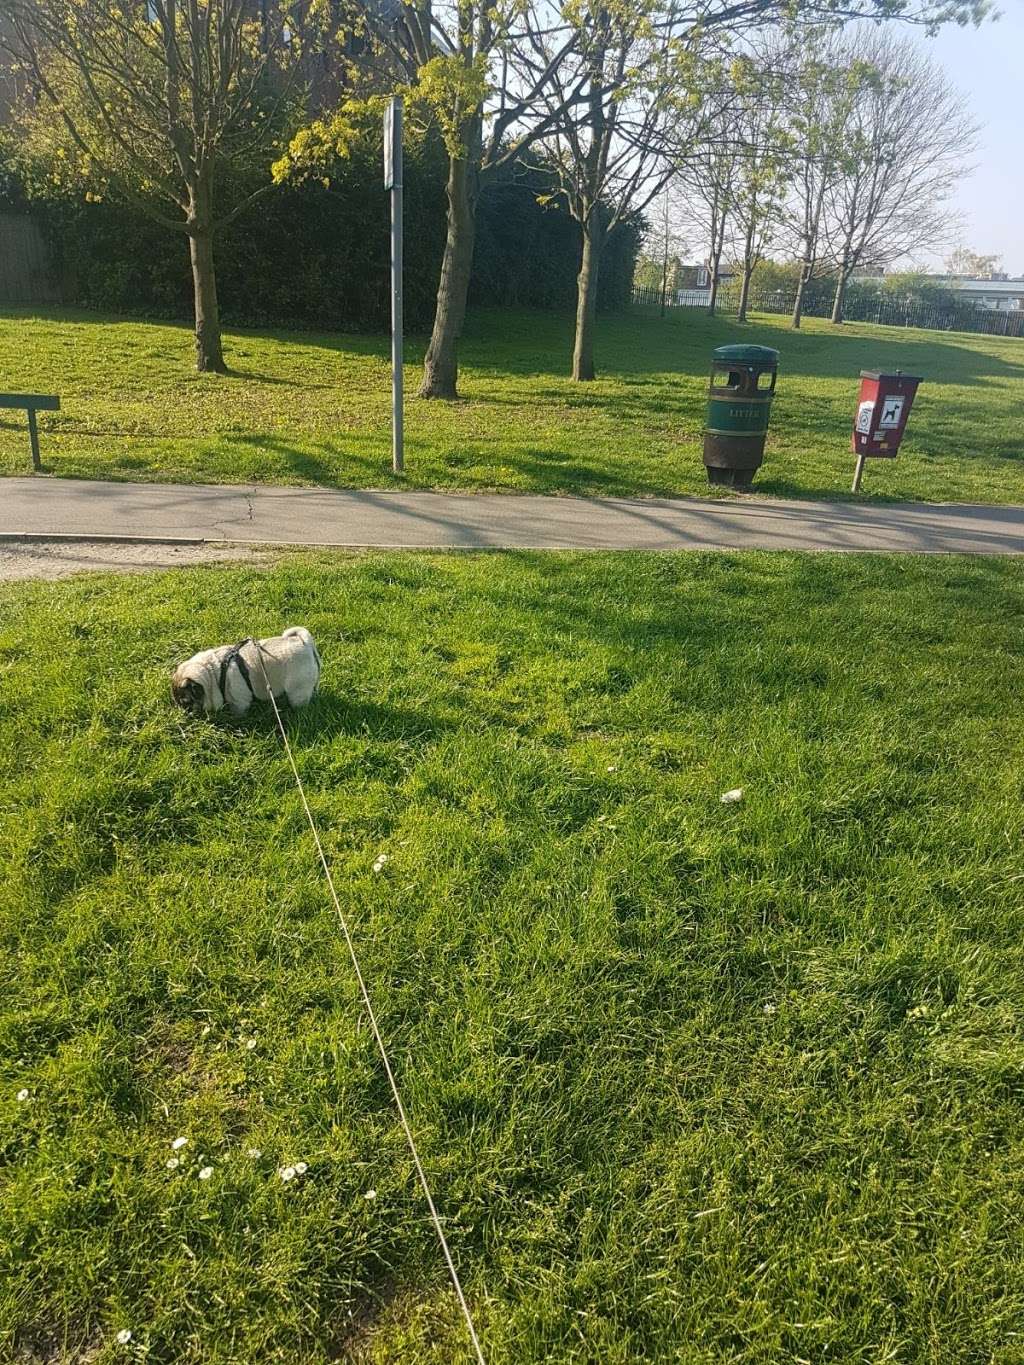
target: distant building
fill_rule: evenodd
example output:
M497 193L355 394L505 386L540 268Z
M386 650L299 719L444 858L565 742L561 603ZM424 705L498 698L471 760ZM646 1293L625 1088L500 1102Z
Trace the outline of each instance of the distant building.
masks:
M697 307L707 307L710 303L710 290L711 274L707 265L702 263L697 265L679 265L676 277L676 288L673 295L674 301L678 306ZM721 268L718 274L719 285L729 282L736 273L728 268Z
M930 276L936 282L975 306L996 311L1019 311L1024 309L1024 277L1011 278L1003 274L993 274L990 278L972 279L944 276Z
M918 277L959 298L964 304L993 311L1014 312L1024 311L1024 277L1011 277L1004 273L994 272L987 276L973 278L935 273L924 274ZM854 272L851 279L870 285L881 284L886 271L865 269Z
M693 287L701 289L710 289L711 273L706 262L694 267L684 267L684 269L692 269L695 273ZM719 268L718 279L719 284L727 283L735 277L735 271L727 266Z

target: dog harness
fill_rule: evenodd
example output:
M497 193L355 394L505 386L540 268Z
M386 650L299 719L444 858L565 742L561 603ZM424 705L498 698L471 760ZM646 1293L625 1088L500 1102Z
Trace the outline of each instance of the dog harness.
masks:
M226 684L229 669L232 663L236 663L242 678L249 690L252 697L256 696L248 667L241 652L245 645L253 642L252 637L248 637L231 648L221 663L219 678L219 686L225 705L227 701Z

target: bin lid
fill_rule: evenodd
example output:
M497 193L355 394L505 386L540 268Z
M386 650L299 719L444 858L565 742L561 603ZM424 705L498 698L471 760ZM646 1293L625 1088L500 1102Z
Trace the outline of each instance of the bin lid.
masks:
M777 364L779 355L777 350L763 346L748 344L732 344L716 348L713 352L713 360L733 362L744 364L755 364L766 365Z
M915 383L924 382L922 377L908 374L901 371L890 372L875 370L862 370L859 377L880 381L892 382L909 381Z

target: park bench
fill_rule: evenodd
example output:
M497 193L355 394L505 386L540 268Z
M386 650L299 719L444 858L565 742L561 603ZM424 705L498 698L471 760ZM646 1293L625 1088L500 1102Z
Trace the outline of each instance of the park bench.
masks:
M37 470L41 469L36 413L38 411L54 411L60 408L59 396L31 394L0 394L0 409L21 409L27 411L33 468Z

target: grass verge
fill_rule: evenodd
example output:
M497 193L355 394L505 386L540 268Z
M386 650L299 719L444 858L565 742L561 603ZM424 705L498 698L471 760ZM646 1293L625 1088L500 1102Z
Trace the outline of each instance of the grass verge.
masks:
M862 368L897 368L924 376L900 459L870 462L864 496L946 501L1024 502L1024 453L1019 416L1024 370L1024 341L806 320L804 332L794 333L778 318L759 317L746 326L679 309L665 319L639 312L601 318L598 382L574 385L566 376L572 324L551 314L510 311L472 315L461 349L463 401L454 405L416 399L422 342L408 344L407 469L402 486L617 495L705 494L708 490L700 452L712 347L741 338L781 350L781 376L759 491L780 496L845 497L853 475L849 439ZM394 487L390 466L390 384L387 340L379 337L233 331L226 340L232 377L195 375L188 328L85 315L0 314L0 364L9 390L60 392L62 411L42 417L44 462L53 473L83 477L175 481L309 483L339 486ZM22 415L0 414L0 471L23 474L30 460Z
M1024 1044L1021 566L1011 561L743 555L296 557L263 572L229 568L0 588L0 1359L224 1364L466 1361L465 1342L270 718L190 723L168 705L168 670L197 646L302 620L318 634L326 661L324 697L288 723L491 1362L1020 1361L1024 1304ZM277 1169L301 1160L308 1172L284 1183Z

